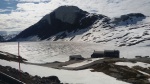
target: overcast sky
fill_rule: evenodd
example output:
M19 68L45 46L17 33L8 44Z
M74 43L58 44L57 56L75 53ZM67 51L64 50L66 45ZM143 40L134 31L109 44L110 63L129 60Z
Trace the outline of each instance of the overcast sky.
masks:
M0 0L0 31L19 31L24 29L35 23L42 17L46 14L50 12L51 9L48 6L48 5L51 0Z

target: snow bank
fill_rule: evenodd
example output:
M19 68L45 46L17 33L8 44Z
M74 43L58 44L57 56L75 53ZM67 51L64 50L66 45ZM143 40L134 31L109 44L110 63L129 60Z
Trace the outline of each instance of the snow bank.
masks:
M38 75L42 77L45 76L50 76L54 75L59 77L57 78L59 78L61 82L65 83L76 84L94 84L92 83L97 84L130 84L128 83L117 80L114 78L104 74L105 73L97 72L92 72L88 69L86 70L74 71L62 70L54 69L46 67L38 66L35 65L21 64L21 67L22 71L27 72L32 75ZM10 66L14 68L18 69L18 63L14 62L9 62L4 60L0 60L0 65L6 66Z
M141 62L134 63L128 62L117 62L114 64L118 65L122 65L127 66L131 68L134 66L140 66L144 68L146 68L150 67L150 64L145 63Z
M139 72L145 75L146 75L150 76L150 74L147 73L142 71L138 70Z
M78 63L76 63L65 66L63 67L79 67L93 62L100 59L104 59L102 58L94 58L96 59L86 60L85 61Z

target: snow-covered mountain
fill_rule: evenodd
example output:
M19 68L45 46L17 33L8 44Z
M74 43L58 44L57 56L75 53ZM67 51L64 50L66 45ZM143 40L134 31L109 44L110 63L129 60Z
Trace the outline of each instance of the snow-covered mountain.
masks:
M4 39L1 35L0 37L0 42L3 41L4 41Z
M105 43L103 44L110 43L119 46L129 46L137 44L149 40L149 38L150 12L148 11L147 11L150 5L150 1L148 0L136 1L137 2L130 0L95 0L88 0L84 1L80 0L52 0L48 3L52 6L51 13L44 16L40 21L21 32L21 33L11 40L14 41L39 41L43 40L58 41L75 41L101 43ZM69 5L67 6L61 6L63 5ZM73 6L68 6L70 5L75 5ZM53 9L56 8L55 10Z
M148 17L140 13L130 13L132 14L123 15L119 17L110 19L107 18L107 21L102 20L104 19L98 20L96 20L92 25L87 28L75 31L70 32L64 31L58 34L52 36L50 39L52 41L56 39L58 38L56 37L62 36L62 34L66 34L66 37L62 39L58 39L60 41L77 41L97 43L108 44L112 44L116 46L128 46L135 45L142 42L150 40L150 30L149 32L150 25Z
M89 42L100 43L104 43L104 44L109 42L117 46L129 46L137 44L141 42L149 40L149 31L150 23L149 17L141 13L131 13L112 18L109 17L104 15L86 12L75 6L61 6L56 9L51 13L46 15L37 23L31 26L23 31L18 35L14 38L11 40L16 41L38 41L42 40L61 41L80 41Z
M20 31L0 31L0 42L3 42L9 40L13 38L17 35L18 35Z
M7 41L13 38L17 35L19 34L8 34L3 36L5 42L6 41Z
M87 28L93 24L96 20L101 20L105 21L110 19L109 18L103 15L97 14L91 14L87 12L82 10L75 6L62 6L58 8L51 13L46 15L37 23L31 26L23 31L17 36L12 40L26 40L24 39L30 40L34 40L33 37L35 37L35 36L41 40L50 39L51 36L59 33L64 31L69 32L75 31ZM58 36L57 35L57 39L53 39L55 40L66 37L66 35L65 33Z

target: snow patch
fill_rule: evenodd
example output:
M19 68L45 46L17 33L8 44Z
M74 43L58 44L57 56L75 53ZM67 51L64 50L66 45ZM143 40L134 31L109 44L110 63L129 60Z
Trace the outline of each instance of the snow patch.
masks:
M145 75L146 75L150 76L150 74L147 73L142 71L138 70L139 72Z
M134 63L128 62L118 62L114 63L117 65L121 65L130 67L131 68L134 66L139 66L145 68L149 68L150 66L150 64L141 62Z
M93 62L100 59L104 59L102 58L94 58L96 59L87 60L83 61L83 62L71 64L66 66L62 66L65 67L79 67Z

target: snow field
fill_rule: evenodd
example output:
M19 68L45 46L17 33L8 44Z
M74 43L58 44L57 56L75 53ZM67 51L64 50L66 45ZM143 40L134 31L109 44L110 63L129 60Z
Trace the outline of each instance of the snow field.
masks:
M81 55L86 58L90 58L95 49L95 51L113 50L119 50L120 52L120 58L135 58L135 56L149 56L150 52L149 53L150 47L144 45L148 45L149 43L149 41L144 42L139 44L138 46L122 47L113 46L113 44L104 44L88 43L82 42L84 43L78 42L57 42L43 41L41 42L20 42L20 55L24 58L28 60L28 62L37 63L44 63L58 61L64 62L69 60L69 56L72 55ZM18 51L17 42L10 42L6 43L0 43L0 51L8 52L17 55L18 53Z
M61 82L65 83L74 84L100 84L100 83L103 84L130 84L128 83L117 80L116 79L105 74L100 72L91 72L90 69L75 71L64 70L58 69L60 70L56 69L45 67L33 65L23 64L21 64L21 70L25 72L27 72L32 75L34 75L32 76L38 75L42 77L46 76L50 76L54 75L59 77L57 78L59 78ZM12 66L10 67L18 69L18 63L14 62L4 61L6 60L0 60L0 65L5 66ZM108 80L110 81L107 81Z

